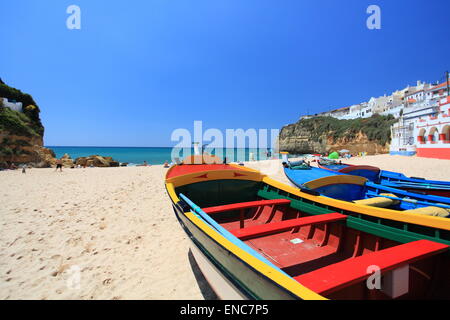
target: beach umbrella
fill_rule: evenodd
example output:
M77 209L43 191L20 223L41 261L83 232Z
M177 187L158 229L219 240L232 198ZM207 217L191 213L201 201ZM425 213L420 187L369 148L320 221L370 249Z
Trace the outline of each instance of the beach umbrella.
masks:
M331 152L333 153L329 154L328 158L331 159L338 159L339 157L339 153L335 152Z
M343 149L338 152L340 153L349 153L350 151L346 149Z

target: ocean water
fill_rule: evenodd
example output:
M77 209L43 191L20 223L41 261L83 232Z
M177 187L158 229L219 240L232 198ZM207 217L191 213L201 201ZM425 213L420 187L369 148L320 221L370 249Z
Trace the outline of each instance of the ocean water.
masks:
M165 162L172 162L172 147L91 147L69 146L45 146L53 150L58 158L62 157L66 153L70 155L72 159L94 155L107 156L111 157L116 161L129 163L129 165L137 164L141 164L145 161L150 164L162 164ZM248 161L250 160L250 155L252 152L254 160L263 160L267 159L267 149L236 148L234 149L223 149L210 153L216 154L222 158L225 156L227 157L227 162ZM193 149L183 149L178 157L182 159L185 155L194 154ZM272 156L278 157L280 155L272 153Z

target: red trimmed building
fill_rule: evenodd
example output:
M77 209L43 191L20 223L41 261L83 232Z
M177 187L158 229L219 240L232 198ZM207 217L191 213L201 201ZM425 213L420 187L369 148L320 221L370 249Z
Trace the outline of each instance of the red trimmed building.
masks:
M394 124L391 128L392 137L390 149L390 154L395 155L403 155L445 159L450 159L450 98L448 95L448 88L449 84L446 82L432 86L428 85L424 85L417 90L405 93L404 100L404 107L398 122Z
M443 159L450 159L450 96L445 97L440 99L438 112L434 114L421 117L416 121L415 126L414 135L416 138L416 148L417 156L423 157ZM436 86L435 96L439 94L439 96L446 95L446 93L437 91L446 87L442 86Z

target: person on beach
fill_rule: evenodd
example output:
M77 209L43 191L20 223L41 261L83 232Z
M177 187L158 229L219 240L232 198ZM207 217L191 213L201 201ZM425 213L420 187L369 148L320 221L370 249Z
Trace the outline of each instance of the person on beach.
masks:
M143 165L146 166L148 165L146 160L144 160Z
M169 168L169 165L167 161L166 161L163 166L165 168Z
M24 163L22 166L22 174L25 174L26 172L26 166Z
M55 173L59 168L61 173L62 171L62 159L57 159L56 164L56 166Z

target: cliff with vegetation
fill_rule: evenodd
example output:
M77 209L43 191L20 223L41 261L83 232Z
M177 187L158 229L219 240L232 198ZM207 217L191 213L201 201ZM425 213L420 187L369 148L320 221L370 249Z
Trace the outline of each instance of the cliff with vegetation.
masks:
M22 112L12 110L7 107L3 106L3 100L0 101L0 167L8 167L11 163L18 164L26 163L39 167L47 167L54 163L54 153L49 149L43 147L44 126L42 124L39 116L40 110L37 104L34 100L31 95L24 93L17 89L9 86L0 80L0 98L6 98L10 101L22 102Z
M397 121L391 115L387 116L375 115L369 118L361 118L349 120L341 120L331 117L316 117L308 119L303 119L294 124L287 125L281 129L279 140L279 149L282 151L287 151L294 154L325 153L346 149L355 154L362 152L366 152L369 154L389 153L389 146L391 137L390 126Z

